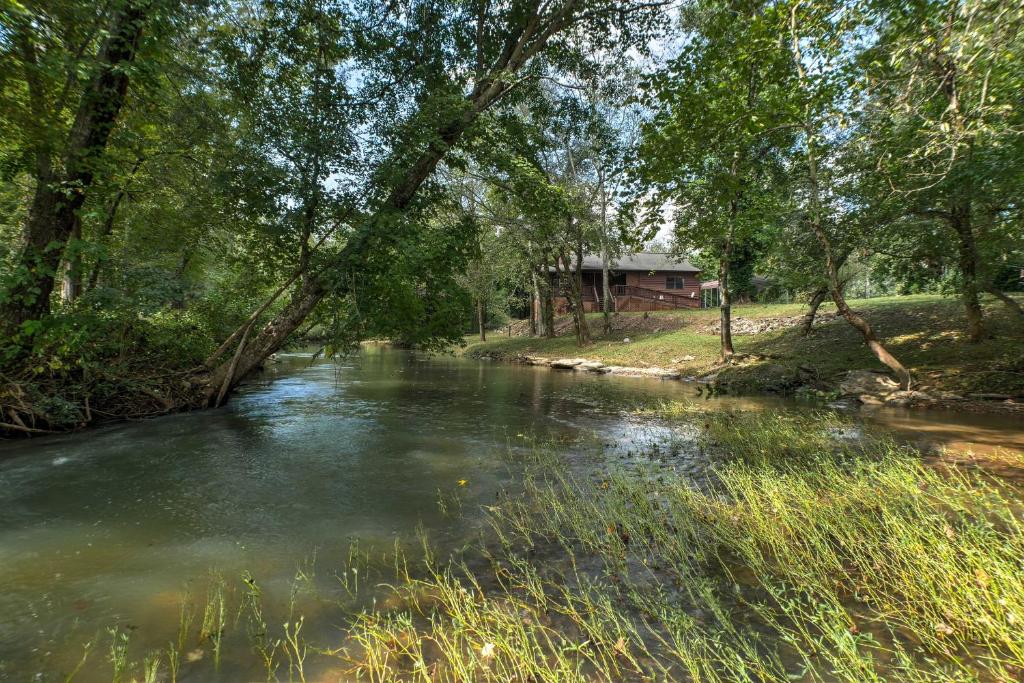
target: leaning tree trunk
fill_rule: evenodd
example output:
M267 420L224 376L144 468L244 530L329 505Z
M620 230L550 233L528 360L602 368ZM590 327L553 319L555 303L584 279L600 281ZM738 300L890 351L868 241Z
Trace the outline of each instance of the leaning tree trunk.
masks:
M802 320L800 332L801 336L806 336L810 334L820 305L825 301L829 294L829 289L826 285L815 290L809 301L809 307Z
M985 290L990 294L994 296L1006 305L1009 310L1019 316L1024 317L1024 308L1022 308L1019 302L994 286L990 286Z
M831 243L821 223L820 208L815 155L813 151L813 137L809 137L807 158L812 188L812 217L810 224L824 252L830 292L839 314L852 326L860 332L866 344L879 361L888 367L895 373L904 389L909 389L911 384L911 375L904 365L889 352L877 337L871 325L863 318L851 310L846 301L838 274L838 266L833 254Z
M552 36L567 29L581 15L579 3L569 1L542 20L537 12L528 16L522 25L510 26L503 49L463 101L463 106L448 119L436 123L429 144L403 169L386 175L397 179L386 199L367 216L337 255L328 261L315 273L302 273L300 286L290 301L248 342L249 331L255 324L254 316L228 338L240 341L233 357L195 379L203 386L205 405L219 403L228 390L280 348L322 299L330 292L345 294L348 278L336 277L365 267L371 252L396 245L403 236L395 228L422 184L433 172L438 163L459 140L467 129L513 85L517 73L547 45ZM230 346L223 343L217 353L206 361L210 368ZM434 111L434 101L427 100L422 111Z
M50 299L65 247L75 228L77 216L93 183L96 162L102 156L125 101L129 83L129 64L135 59L138 44L152 4L146 0L129 0L115 18L98 56L99 68L84 89L68 139L63 172L36 178L36 187L26 227L26 242L18 257L18 269L20 276L7 294L7 300L0 312L1 324L12 330L29 320L42 318L50 312Z
M833 254L831 242L826 233L821 222L820 197L817 179L816 158L813 150L814 138L810 130L805 130L808 136L807 145L807 158L812 199L812 213L810 225L823 250L830 292L839 314L852 326L860 332L866 344L879 361L888 367L895 373L903 389L909 389L911 384L911 375L904 365L889 352L877 337L871 325L863 318L851 310L846 301L838 274L838 266Z
M823 250L830 292L839 312L849 324L860 332L866 344L879 361L888 367L895 373L904 389L910 389L911 375L905 366L891 354L879 340L869 323L850 309L845 299L838 274L839 265L833 254L831 242L823 225L821 194L818 175L816 151L816 135L808 105L805 109L800 125L805 135L805 152L810 193L810 227ZM798 4L793 4L790 14L791 49L794 59L794 65L800 86L805 87L807 76L804 68L797 28L796 15Z

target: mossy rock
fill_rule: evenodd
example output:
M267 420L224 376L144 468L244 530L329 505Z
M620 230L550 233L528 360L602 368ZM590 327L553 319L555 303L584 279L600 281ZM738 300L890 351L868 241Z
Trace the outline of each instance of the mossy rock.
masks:
M715 382L717 389L730 393L738 394L757 393L788 393L794 391L803 384L795 370L780 364L767 362L728 366L719 371Z

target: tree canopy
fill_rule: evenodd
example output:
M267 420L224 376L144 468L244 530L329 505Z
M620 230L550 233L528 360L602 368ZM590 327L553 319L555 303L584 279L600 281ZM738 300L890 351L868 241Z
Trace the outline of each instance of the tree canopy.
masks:
M0 9L0 330L0 368L12 386L69 398L62 414L82 416L82 396L129 396L144 412L220 403L238 382L286 344L314 338L333 353L375 336L433 348L458 342L465 332L527 316L535 334L554 334L554 297L564 294L580 345L590 340L580 275L583 256L601 257L604 281L595 291L610 330L609 264L657 233L719 280L722 297L722 355L731 356L730 307L759 273L813 306L830 297L883 361L902 374L880 336L842 302L849 278L868 274L886 291L942 291L962 298L971 340L987 335L979 298L990 293L1019 308L1005 292L1018 286L1024 255L1020 192L1024 182L1022 6L993 0L894 1L630 0L325 0L243 1L119 0L108 3L26 0ZM60 411L4 400L16 417L58 424Z

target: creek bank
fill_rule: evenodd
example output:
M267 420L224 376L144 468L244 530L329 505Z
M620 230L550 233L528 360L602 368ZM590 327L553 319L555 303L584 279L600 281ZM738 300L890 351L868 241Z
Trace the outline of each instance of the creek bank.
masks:
M694 360L693 355L670 359L670 366L620 366L582 357L549 357L516 353L470 352L469 356L482 360L494 360L549 368L553 370L694 382L699 394L757 395L762 394L795 395L826 401L833 407L858 408L886 407L909 408L938 408L977 413L1024 413L1024 404L1015 396L993 392L979 392L962 395L935 389L923 384L905 391L885 372L869 370L849 370L839 377L823 377L817 368L805 363L793 367L780 363L776 357L759 354L738 354L726 362L700 372L687 371L693 368L675 367Z
M951 392L934 389L925 384L909 389L903 389L887 373L868 370L853 370L846 373L837 387L842 398L855 400L866 406L917 407L933 407L952 408L974 412L1024 412L1024 404L1012 395L995 392L973 392L962 395Z

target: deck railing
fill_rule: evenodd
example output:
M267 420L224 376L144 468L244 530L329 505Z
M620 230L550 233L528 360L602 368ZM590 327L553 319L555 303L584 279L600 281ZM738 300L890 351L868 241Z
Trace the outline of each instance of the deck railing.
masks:
M616 285L611 288L615 297L628 296L656 301L677 307L693 307L695 299L689 297L651 289L629 285Z

